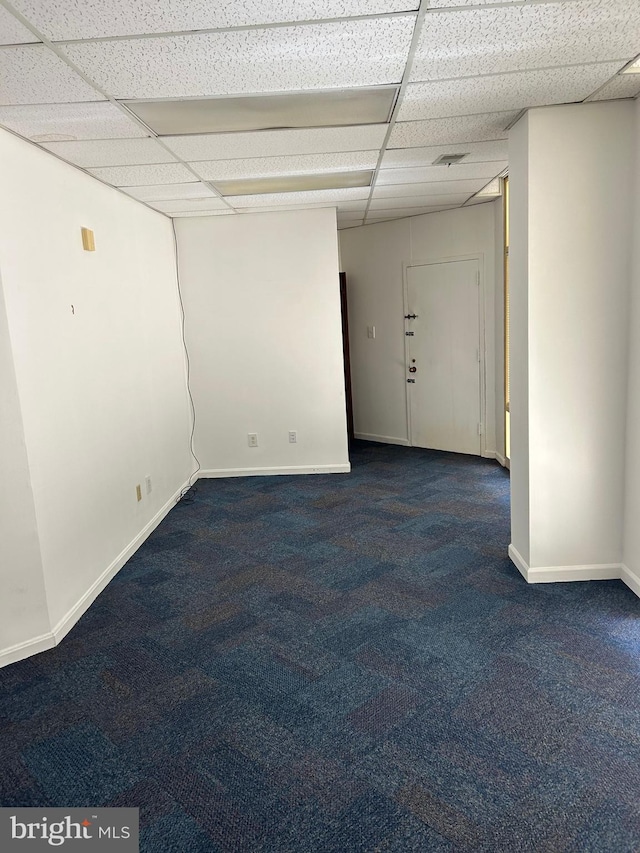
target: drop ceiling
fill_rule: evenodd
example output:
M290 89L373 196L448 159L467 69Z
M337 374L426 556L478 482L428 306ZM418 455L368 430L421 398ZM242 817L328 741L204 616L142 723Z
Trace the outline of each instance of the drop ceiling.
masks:
M489 201L501 191L498 178L508 168L507 129L527 107L637 97L640 89L638 67L640 48L640 0L421 0L193 0L100 0L0 0L0 124L168 216L236 215L319 206L336 206L340 229ZM440 156L464 154L459 164L435 165Z

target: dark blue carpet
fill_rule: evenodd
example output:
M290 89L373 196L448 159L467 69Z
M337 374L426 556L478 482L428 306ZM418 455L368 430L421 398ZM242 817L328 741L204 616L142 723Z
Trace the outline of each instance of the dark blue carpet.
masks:
M640 602L619 582L527 586L505 554L509 540L508 476L495 462L401 447L358 444L352 454L353 474L199 481L194 503L178 505L104 592L58 648L0 671L0 800L3 805L139 806L144 853L339 853L423 851L547 851L551 853L630 853L640 850Z

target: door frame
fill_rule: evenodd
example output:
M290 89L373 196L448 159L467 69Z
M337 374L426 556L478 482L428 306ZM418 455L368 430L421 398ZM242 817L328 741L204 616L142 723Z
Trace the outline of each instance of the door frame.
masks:
M425 266L471 260L478 261L478 307L479 329L479 370L480 414L482 429L480 436L480 457L492 456L486 452L487 417L486 402L486 377L485 294L484 252L477 253L412 260L403 262L403 315L409 314L408 301L408 271L410 267ZM406 381L408 374L407 368L409 363L409 345L408 338L405 333L404 342L405 372L405 395L409 445L414 447L410 400L410 392L409 385ZM404 332L409 330L405 319L404 324Z

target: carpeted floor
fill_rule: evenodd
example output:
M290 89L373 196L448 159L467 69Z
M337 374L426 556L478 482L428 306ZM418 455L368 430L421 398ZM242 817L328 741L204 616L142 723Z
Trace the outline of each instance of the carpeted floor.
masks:
M0 801L1 805L139 806L144 853L329 853L455 851L579 853L629 853L640 850L640 602L620 581L527 586L506 556L509 535L507 475L495 462L410 448L358 444L352 454L353 474L199 481L194 503L178 505L104 592L58 648L0 671Z

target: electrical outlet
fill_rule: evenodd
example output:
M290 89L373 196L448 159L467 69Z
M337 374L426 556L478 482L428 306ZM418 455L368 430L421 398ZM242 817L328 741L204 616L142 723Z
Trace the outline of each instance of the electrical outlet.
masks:
M255 433L249 433L248 436L248 443L249 447L257 447L258 445L258 435Z
M150 475L147 475L145 478L146 491L147 495L151 494L152 490L152 479Z
M142 494L141 485L137 483L136 488L136 494L137 500L139 503L142 499Z
M297 432L293 430L292 430L288 432L289 438L289 443L297 443Z
M367 326L367 334L368 338L373 339L375 339L376 335L376 330L375 326L371 325L372 326Z

